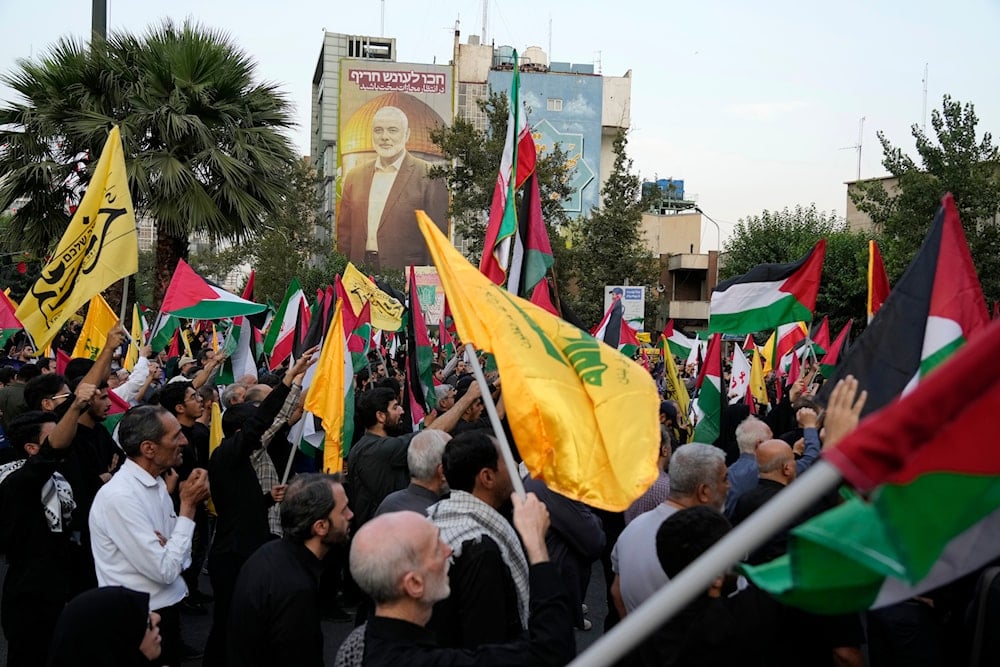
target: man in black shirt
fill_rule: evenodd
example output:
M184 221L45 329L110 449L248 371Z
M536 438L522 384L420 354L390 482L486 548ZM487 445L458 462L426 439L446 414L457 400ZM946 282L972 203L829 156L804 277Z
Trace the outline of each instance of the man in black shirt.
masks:
M73 399L58 424L53 412L29 411L12 420L8 433L14 448L25 457L0 467L0 546L6 555L9 568L4 580L0 617L8 644L7 665L14 667L21 665L33 666L45 664L55 622L69 597L71 586L72 545L69 527L71 513L75 506L72 490L64 477L58 473L69 451L80 414L88 409L95 385L80 382Z
M229 619L228 648L229 663L243 667L290 665L298 667L323 667L323 655L319 586L323 559L332 545L345 542L349 534L349 523L352 516L345 491L337 476L307 474L297 476L289 486L281 507L283 538L269 542L256 551L243 567L236 585Z
M351 572L358 584L376 603L375 616L352 633L341 648L337 663L370 667L478 666L563 665L574 658L575 648L569 605L555 566L549 562L544 538L549 525L547 509L532 493L524 501L514 495L514 524L524 544L530 566L531 609L527 635L506 643L481 645L473 649L440 648L425 627L437 602L446 599L450 593L448 570L451 548L440 539L439 530L428 520L412 512L390 513L377 517L358 532L351 549Z

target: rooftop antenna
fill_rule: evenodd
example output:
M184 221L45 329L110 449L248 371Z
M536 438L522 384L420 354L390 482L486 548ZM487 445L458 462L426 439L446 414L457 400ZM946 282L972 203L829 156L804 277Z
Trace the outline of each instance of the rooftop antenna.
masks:
M922 130L926 132L927 105L928 83L928 63L925 63L925 65L922 83L923 83L923 96L922 119Z
M381 6L380 29L380 37L384 37L385 10L385 0L381 0Z
M488 22L489 4L489 0L483 0L482 7L483 7L482 16L482 39L481 43L486 45L487 41L487 28Z
M548 53L549 63L552 59L552 17L551 12L549 16L548 27Z
M602 73L601 60L602 52L599 50L595 52L595 58L594 65L595 63L596 74L601 75Z
M862 116L859 122L859 135L857 144L841 148L840 150L857 150L857 180L861 181L861 165L863 136L863 130L866 117Z

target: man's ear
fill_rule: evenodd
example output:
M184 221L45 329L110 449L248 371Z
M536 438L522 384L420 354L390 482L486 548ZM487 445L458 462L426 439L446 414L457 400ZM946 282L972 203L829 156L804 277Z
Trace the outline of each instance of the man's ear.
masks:
M25 443L24 450L29 456L33 456L37 454L40 450L40 445L37 443Z
M402 591L409 597L415 599L419 599L423 597L425 589L425 585L423 577L417 572L409 571L404 575L402 583Z

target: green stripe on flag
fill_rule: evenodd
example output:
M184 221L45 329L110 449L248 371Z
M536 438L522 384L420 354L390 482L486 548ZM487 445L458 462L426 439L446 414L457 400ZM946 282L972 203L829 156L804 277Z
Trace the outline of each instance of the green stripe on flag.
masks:
M960 337L945 345L929 356L921 360L920 367L920 377L923 378L931 371L955 353L966 341L964 337Z
M809 321L813 318L811 311L793 296L789 295L765 307L729 313L711 313L708 332L712 333L717 332L735 334L744 334L751 333L774 327L780 324L803 321Z

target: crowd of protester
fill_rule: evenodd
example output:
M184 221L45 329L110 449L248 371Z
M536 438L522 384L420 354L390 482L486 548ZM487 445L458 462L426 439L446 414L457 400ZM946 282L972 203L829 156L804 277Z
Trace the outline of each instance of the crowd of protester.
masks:
M667 394L659 406L658 479L625 513L601 511L550 490L523 467L508 469L485 412L484 399L493 400L519 461L506 417L502 378L488 371L490 397L484 396L463 354L439 354L433 367L436 405L415 428L406 405L404 356L373 350L370 367L357 374L354 438L341 476L321 473L322 453L290 444L288 434L302 415L303 379L319 350L306 350L289 366L218 384L224 353L215 351L207 334L191 335L192 353L172 355L143 348L131 371L121 367L127 334L118 326L94 360L72 359L58 370L55 360L16 338L0 361L0 546L8 563L0 608L9 666L175 664L198 659L209 665L566 665L576 654L574 631L606 631L634 611L700 554L790 485L857 422L857 412L826 410L813 399L815 368L780 394L769 377L770 406L731 405L725 410L717 443L694 443L691 420ZM631 665L956 665L967 644L965 618L974 578L870 614L819 616L781 605L734 573L722 573L710 588L650 636L621 663ZM595 629L584 601L597 562L604 568L607 607L602 628ZM335 655L324 655L321 619L353 620L356 626ZM180 632L182 614L212 615L206 646L186 646ZM747 555L747 563L765 563L787 552L787 526ZM839 502L831 496L801 512L801 522ZM67 328L54 346L71 352L75 332ZM692 389L697 368L682 366L681 381ZM513 475L524 479L526 498L513 493ZM649 369L663 392L663 363ZM222 442L211 446L212 427L221 427ZM109 418L113 402L131 407ZM198 584L207 569L210 590Z

